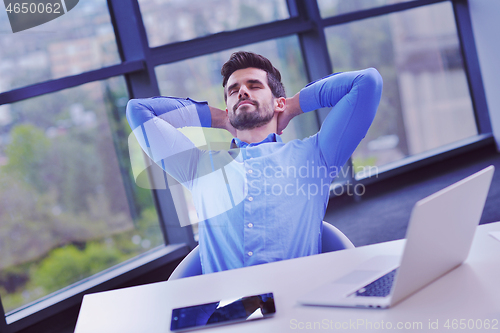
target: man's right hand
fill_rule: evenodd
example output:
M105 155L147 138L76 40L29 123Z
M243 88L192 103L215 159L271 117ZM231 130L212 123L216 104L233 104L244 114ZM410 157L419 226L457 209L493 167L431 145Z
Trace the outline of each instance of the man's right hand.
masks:
M210 106L209 106L211 114L212 122L212 128L219 128L224 129L230 132L233 136L234 137L236 137L236 129L232 126L230 122L226 111Z

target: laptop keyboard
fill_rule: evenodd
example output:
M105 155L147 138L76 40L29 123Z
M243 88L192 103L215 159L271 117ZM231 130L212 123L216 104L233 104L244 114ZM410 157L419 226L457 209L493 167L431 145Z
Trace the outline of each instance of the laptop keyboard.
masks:
M356 291L356 296L384 297L389 295L391 290L394 279L397 269L397 268L381 277L362 288Z

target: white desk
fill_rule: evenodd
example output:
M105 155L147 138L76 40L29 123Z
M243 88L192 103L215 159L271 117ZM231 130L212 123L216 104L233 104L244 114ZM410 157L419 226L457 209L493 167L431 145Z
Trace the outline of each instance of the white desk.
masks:
M270 292L274 293L277 312L273 318L201 330L200 332L277 332L300 331L386 331L391 325L393 331L399 331L395 325L415 326L415 330L421 332L465 331L470 332L500 332L500 242L488 234L490 230L500 231L500 222L478 226L469 257L464 264L389 310L359 309L348 309L328 307L309 307L299 305L295 299L302 294L343 274L371 256L382 254L400 254L405 240L376 244L345 251L340 251L206 275L87 295L84 297L75 332L84 333L169 332L172 308L191 305L247 295ZM486 320L497 320L496 329L452 329L453 319L457 319L456 324L464 323L475 327ZM439 330L429 329L429 324L436 325L436 319ZM449 318L450 329L443 327ZM306 329L314 324L317 329Z

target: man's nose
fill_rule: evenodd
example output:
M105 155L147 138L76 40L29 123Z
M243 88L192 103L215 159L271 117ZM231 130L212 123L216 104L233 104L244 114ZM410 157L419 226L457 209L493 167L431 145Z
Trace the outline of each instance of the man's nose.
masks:
M249 97L249 93L247 88L244 85L240 87L238 97L240 99L244 97Z

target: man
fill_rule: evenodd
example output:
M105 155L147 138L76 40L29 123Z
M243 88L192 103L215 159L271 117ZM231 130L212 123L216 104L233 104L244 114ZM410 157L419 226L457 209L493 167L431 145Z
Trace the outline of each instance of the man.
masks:
M127 107L127 118L141 145L148 155L168 173L191 191L200 222L199 227L200 256L203 272L207 273L321 253L322 222L328 201L330 184L366 133L373 120L381 97L382 79L375 69L334 74L309 84L293 97L286 98L279 71L265 57L247 52L237 52L222 66L223 83L227 109L222 110L188 99L158 97L149 99L131 100ZM332 107L319 132L309 138L283 143L279 135L294 116L323 107ZM200 150L176 128L184 126L197 126L227 129L234 136L229 151Z

